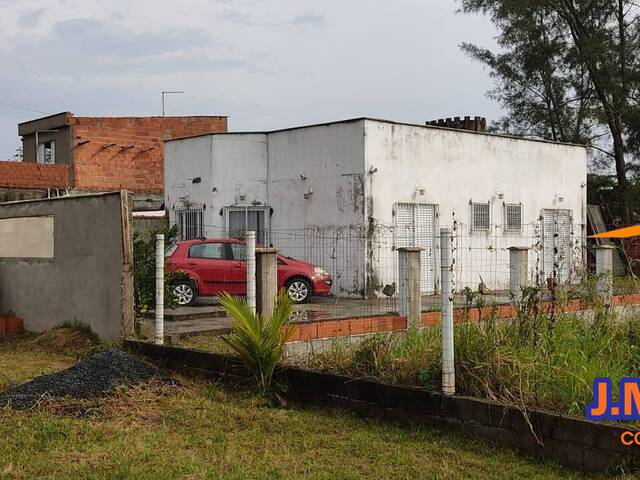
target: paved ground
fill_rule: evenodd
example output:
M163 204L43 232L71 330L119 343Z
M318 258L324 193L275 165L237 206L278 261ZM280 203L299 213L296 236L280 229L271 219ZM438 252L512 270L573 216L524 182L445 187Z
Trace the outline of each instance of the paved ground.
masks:
M314 297L310 303L306 304L296 305L290 321L295 322L317 321L381 315L398 312L397 298L363 299L351 299L328 297ZM167 310L165 316L165 336L187 336L198 334L220 335L228 331L231 325L231 320L225 316L225 312L213 298L199 299L199 303L194 306ZM423 311L439 310L441 299L440 295L425 295L422 299ZM508 293L503 292L485 296L482 301L487 305L509 303ZM465 305L465 299L463 295L456 295L454 301L457 306ZM152 328L148 323L147 328Z

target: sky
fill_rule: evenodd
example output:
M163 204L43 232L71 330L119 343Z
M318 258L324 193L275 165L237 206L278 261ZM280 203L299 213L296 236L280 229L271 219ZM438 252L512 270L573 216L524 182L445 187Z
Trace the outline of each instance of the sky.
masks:
M19 143L16 123L67 110L79 116L141 116L160 115L162 90L182 90L183 94L166 96L166 115L228 115L230 131L263 130L363 116L418 123L447 116L481 115L492 121L500 115L500 106L485 95L492 85L485 68L464 55L458 47L463 41L494 47L496 31L486 17L457 14L456 0L229 0L100 0L0 0L0 159L12 158Z

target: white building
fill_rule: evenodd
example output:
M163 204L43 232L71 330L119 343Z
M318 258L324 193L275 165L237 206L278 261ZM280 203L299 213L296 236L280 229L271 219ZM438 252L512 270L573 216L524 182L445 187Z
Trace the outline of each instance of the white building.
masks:
M422 246L422 288L426 293L439 290L439 227L453 227L456 264L454 271L455 288L476 287L481 280L491 288L507 288L509 272L508 246L530 246L530 273L541 278L557 275L564 281L581 261L586 221L586 149L579 146L431 126L407 124L365 118L265 132L207 134L165 142L165 200L172 224L179 224L184 237L236 235L246 228L258 231L258 240L265 244L273 243L282 253L321 265L333 274L337 295L375 295L397 278L397 246Z

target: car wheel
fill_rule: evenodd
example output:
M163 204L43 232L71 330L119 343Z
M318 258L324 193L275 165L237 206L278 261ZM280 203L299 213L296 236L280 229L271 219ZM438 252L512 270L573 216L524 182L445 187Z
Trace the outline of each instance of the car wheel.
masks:
M196 292L192 285L188 283L182 282L175 285L173 289L173 294L175 298L178 305L182 306L186 306L193 305L195 302L197 297Z
M289 296L294 303L304 303L308 301L311 294L311 289L310 285L308 281L302 278L295 278L286 283L286 291Z

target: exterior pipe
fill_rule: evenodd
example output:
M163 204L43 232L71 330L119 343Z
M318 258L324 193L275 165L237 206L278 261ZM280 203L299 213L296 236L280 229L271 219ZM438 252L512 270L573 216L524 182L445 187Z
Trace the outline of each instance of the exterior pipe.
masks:
M454 353L453 320L453 302L451 280L451 230L448 228L441 228L440 233L441 277L442 292L441 297L441 318L442 324L441 328L442 340L442 390L444 395L451 395L455 394L455 376Z

